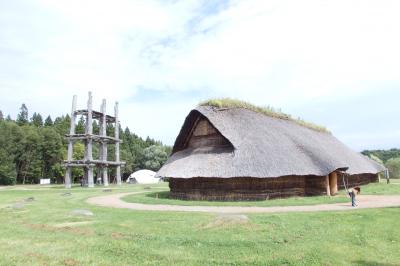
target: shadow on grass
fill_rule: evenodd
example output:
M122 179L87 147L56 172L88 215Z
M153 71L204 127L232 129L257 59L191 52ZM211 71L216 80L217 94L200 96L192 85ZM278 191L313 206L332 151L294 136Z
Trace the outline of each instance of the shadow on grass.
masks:
M171 197L170 196L170 191L160 191L162 192L157 192L149 193L145 194L145 197L147 197L155 199L164 199L176 201L191 202L229 202L233 203L242 202L262 202L267 200L241 200L243 201L235 200L213 200L201 199L195 200L179 199ZM273 199L276 200L280 200L278 199Z
M173 199L169 197L170 193L170 191L160 191L162 192L158 192L148 193L144 195L147 197L148 197L156 199Z
M357 265L370 266L395 266L399 264L386 263L382 263L374 261L358 260L352 262Z

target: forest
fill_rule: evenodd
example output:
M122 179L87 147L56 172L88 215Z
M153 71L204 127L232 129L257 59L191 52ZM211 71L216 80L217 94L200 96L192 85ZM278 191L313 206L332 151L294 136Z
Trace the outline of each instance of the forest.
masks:
M65 171L62 164L67 155L67 143L64 136L69 133L70 119L69 114L53 118L49 115L44 119L40 113L35 112L30 116L26 105L22 104L20 111L14 121L8 114L6 118L0 109L0 185L27 184L37 184L41 178L50 178L52 183L62 183ZM121 160L126 162L126 166L122 168L122 176L124 180L133 172L140 169L148 169L157 171L167 159L172 148L149 137L143 139L129 130L128 126L123 130L120 126L121 150ZM84 155L84 143L76 142L74 146L74 159L82 159ZM76 133L85 133L85 117L80 117L76 127ZM76 183L83 174L83 170L76 168L73 172L73 177ZM114 146L109 144L108 151L109 160L114 160ZM107 129L107 135L114 135L115 126L109 125ZM93 145L93 157L98 158L99 146ZM95 120L93 124L93 134L98 134L99 126ZM109 169L110 182L113 182L113 170Z
M387 168L389 172L390 178L400 178L400 149L392 148L393 149L385 150L365 150L361 153L369 157L379 163L383 165Z

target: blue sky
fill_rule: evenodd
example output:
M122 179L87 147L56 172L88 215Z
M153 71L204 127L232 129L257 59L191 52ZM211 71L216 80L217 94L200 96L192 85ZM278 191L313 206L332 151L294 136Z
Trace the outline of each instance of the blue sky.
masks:
M31 112L37 111L44 115L50 114L59 115L69 112L73 94L78 94L78 106L84 107L88 90L93 91L96 106L100 106L101 98L107 98L110 112L113 101L119 100L122 125L144 137L148 135L172 145L187 113L200 101L212 97L229 97L243 99L257 104L274 106L293 115L328 127L334 135L355 150L400 147L400 34L400 1L254 1L191 1L54 1L50 0L16 1L0 0L0 110L15 117L21 104L26 102Z

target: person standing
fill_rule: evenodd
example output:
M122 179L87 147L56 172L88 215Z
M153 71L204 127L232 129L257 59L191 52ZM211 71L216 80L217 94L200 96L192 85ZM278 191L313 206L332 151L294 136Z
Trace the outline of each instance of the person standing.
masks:
M360 187L355 187L348 190L348 192L349 196L351 197L352 207L356 207L357 206L356 197L361 191Z

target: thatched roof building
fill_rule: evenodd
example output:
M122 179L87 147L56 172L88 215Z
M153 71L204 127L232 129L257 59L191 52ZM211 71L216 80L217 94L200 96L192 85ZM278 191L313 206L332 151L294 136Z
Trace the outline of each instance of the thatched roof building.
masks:
M329 133L319 127L315 127L284 117L277 117L245 108L219 108L211 106L200 106L189 113L176 140L171 157L156 175L170 179L171 196L179 198L192 199L236 200L241 199L262 199L295 195L309 195L332 194L341 188L341 183L337 179L337 172L345 169L350 176L350 185L369 183L377 180L377 174L385 169L366 157L351 150Z

